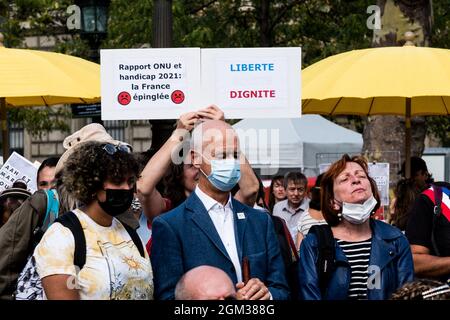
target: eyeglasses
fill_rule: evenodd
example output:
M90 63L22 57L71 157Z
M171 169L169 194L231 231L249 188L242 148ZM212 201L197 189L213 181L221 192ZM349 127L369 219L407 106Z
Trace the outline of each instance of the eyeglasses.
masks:
M103 150L105 150L109 155L113 155L117 152L120 151L128 153L131 153L132 150L130 146L121 144L117 145L112 144L108 143L103 146Z

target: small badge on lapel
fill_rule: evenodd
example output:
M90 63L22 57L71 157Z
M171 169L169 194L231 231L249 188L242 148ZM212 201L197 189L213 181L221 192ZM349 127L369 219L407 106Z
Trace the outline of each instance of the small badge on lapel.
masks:
M244 212L238 212L237 215L238 219L245 219L245 215Z

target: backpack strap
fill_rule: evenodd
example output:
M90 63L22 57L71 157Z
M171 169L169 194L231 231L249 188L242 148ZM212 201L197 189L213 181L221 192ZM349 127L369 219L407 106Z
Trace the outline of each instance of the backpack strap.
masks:
M60 223L71 231L74 237L75 244L74 255L74 263L81 271L86 261L86 241L83 229L79 220L74 212L70 211L58 217L55 221Z
M35 248L42 238L44 234L51 224L55 221L58 216L59 205L58 196L56 190L51 189L49 190L43 190L38 192L44 193L46 201L45 202L45 215L42 215L41 212L44 208L40 205L38 206L31 204L30 205L31 208L39 217L37 225L33 231L33 234L30 245L30 252L33 252ZM40 199L39 197L35 199Z
M437 256L440 256L439 250L437 244L435 236L435 228L437 219L439 218L442 213L441 205L442 201L442 194L443 192L441 187L434 185L433 184L434 199L435 199L434 203L435 205L433 211L433 217L431 235L431 240L433 248L434 251Z
M280 219L281 224L282 223L284 235L286 240L288 243L291 255L291 261L294 262L298 261L299 259L298 250L297 252L296 246L293 240L289 230L284 219Z
M321 225L315 225L310 228L309 233L312 233L316 235L318 243L318 259L316 264L319 280L319 287L321 292L322 298L324 298L328 284L330 280L335 267L335 242L333 234L330 226L326 224Z
M59 200L57 192L53 189L48 189L50 190L45 190L47 201L46 211L42 226L42 231L45 232L52 223L58 218L59 212Z
M141 257L145 258L144 248L141 240L139 236L135 230L131 227L124 223L122 223L122 224L130 236L132 240L138 249L141 256Z

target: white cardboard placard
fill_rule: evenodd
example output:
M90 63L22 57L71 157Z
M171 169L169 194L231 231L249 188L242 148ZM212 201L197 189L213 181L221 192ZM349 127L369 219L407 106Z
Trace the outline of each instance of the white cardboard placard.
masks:
M289 118L301 116L301 47L291 48L236 48L214 49L185 48L169 49L111 49L101 50L101 74L102 120L172 119L177 119L183 113L200 109L212 104L218 105L224 112L226 118Z
M226 118L297 118L301 116L301 47L289 48L237 48L215 49L202 49L201 53L202 83L202 105L217 104L224 112Z
M369 174L375 181L377 185L380 196L382 206L389 206L389 163L369 163Z
M11 187L13 183L17 180L22 180L27 183L28 189L33 194L37 189L36 181L37 173L38 168L37 168L27 159L15 152L12 153L12 154L0 169L0 191L4 190Z
M101 50L101 70L102 120L126 120L149 119L175 119L185 112L198 109L198 100L200 85L200 48L151 49L111 49Z

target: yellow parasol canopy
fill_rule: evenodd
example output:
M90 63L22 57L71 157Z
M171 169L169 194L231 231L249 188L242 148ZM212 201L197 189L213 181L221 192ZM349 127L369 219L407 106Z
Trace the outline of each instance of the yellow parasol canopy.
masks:
M389 47L355 50L332 56L322 60L302 70L302 113L307 114L340 115L404 115L406 120L406 139L405 144L406 166L406 176L409 177L410 169L410 116L433 115L450 115L450 50L434 48L412 46L410 41L404 47Z
M411 116L430 115L448 115L450 111L450 50L424 47L406 46L402 47L390 47L356 50L329 57L304 69L302 73L302 113L314 113L332 115L406 115L406 98L411 98Z
M48 105L70 103L94 103L100 101L100 66L92 62L68 55L43 51L22 49L13 49L0 47L0 97L5 98L8 106L23 106Z
M4 162L9 155L6 116L6 107L35 106L76 103L95 103L100 101L100 65L74 56L36 50L4 48L2 43L3 37L0 33L0 118L2 122L3 148Z

